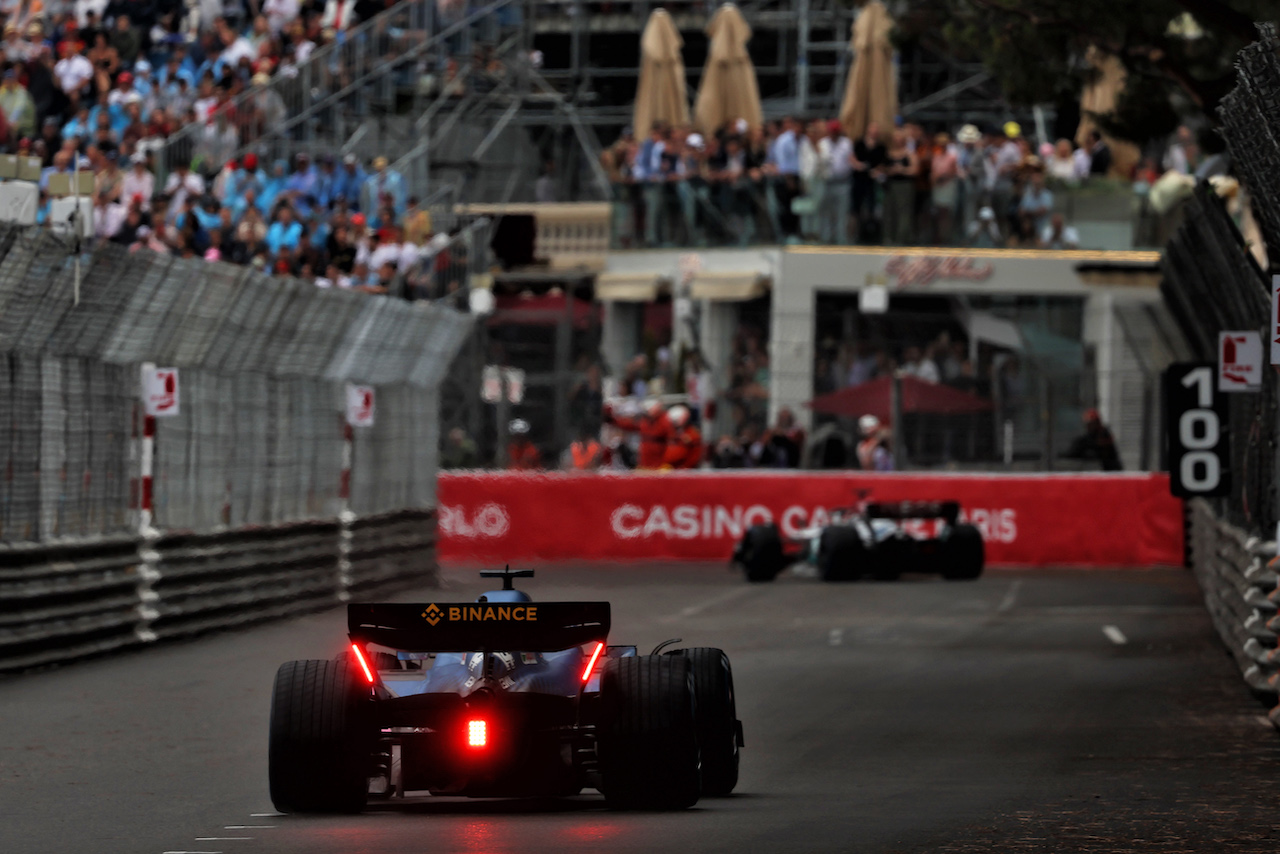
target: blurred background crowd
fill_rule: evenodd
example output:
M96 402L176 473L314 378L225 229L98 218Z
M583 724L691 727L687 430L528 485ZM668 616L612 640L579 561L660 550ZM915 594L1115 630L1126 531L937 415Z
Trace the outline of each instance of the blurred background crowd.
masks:
M343 40L344 31L387 7L383 0L273 0L187 5L177 0L57 3L25 0L0 4L3 34L0 92L0 149L41 160L39 224L50 218L50 179L58 174L92 173L92 233L99 238L164 253L251 265L264 271L314 280L317 285L355 288L413 299L444 296L460 287L458 247L433 230L431 217L408 192L405 179L381 155L364 162L354 154L313 156L304 152L268 163L243 145L289 117L279 92L262 86L275 76L289 79L318 47ZM179 143L167 154L170 171L159 181L158 152L172 139ZM238 97L258 86L254 97Z
M770 242L914 246L923 245L1078 249L1080 237L1056 203L1055 194L1094 183L1124 181L1145 197L1165 174L1201 178L1224 174L1228 165L1218 146L1205 154L1188 127L1181 126L1160 155L1118 167L1109 145L1096 129L1088 132L1081 146L1066 138L1034 143L1016 121L985 129L973 124L930 132L912 121L885 128L873 121L857 139L849 139L840 120L787 118L752 126L744 118L726 122L714 134L702 135L688 125L655 124L649 135L638 139L629 127L603 155L622 211L617 227L622 246L700 246Z

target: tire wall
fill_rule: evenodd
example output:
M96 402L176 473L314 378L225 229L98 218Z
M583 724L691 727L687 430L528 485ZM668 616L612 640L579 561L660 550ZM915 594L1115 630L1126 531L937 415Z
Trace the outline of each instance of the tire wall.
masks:
M434 585L437 581L435 511L410 509L375 515L283 524L204 534L166 532L147 537L122 537L81 542L0 547L0 671L20 670L217 629L227 629L340 605L354 596L370 595L400 585Z

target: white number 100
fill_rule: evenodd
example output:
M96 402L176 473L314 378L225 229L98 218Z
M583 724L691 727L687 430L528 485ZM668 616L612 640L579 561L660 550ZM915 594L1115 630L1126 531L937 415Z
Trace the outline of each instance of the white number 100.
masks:
M1184 454L1180 462L1179 470L1183 486L1191 491L1206 492L1214 490L1222 480L1218 456L1210 450L1218 444L1220 437L1220 425L1217 413L1212 409L1213 397L1213 375L1208 367L1192 369L1182 380L1182 385L1187 388L1196 387L1198 408L1184 412L1179 419L1178 432L1180 443L1190 451Z

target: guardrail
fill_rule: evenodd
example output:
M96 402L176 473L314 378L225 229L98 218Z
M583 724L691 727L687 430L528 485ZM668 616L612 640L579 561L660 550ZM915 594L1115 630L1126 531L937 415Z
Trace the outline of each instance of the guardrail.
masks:
M1188 501L1191 565L1204 592L1206 606L1215 628L1240 668L1245 682L1259 698L1273 705L1269 718L1280 727L1280 651L1277 647L1280 618L1277 613L1280 602L1280 578L1271 562L1278 552L1275 541L1263 541L1218 518L1204 500Z
M365 517L345 514L341 517L202 534L169 532L53 544L22 544L0 547L0 671L22 670L149 643L319 610L398 584L433 584L437 580L435 510L408 509Z

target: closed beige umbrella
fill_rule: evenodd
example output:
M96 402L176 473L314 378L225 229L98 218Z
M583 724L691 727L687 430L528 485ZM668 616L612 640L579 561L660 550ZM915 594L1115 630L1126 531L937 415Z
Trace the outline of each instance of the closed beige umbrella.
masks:
M871 0L863 8L852 26L851 47L855 54L855 59L847 80L839 116L840 122L849 138L859 139L872 121L878 123L883 134L887 135L893 126L898 108L896 72L892 56L893 50L890 40L893 22L882 2Z
M633 124L636 137L642 139L647 136L655 122L664 122L671 125L687 124L689 120L689 108L686 93L686 73L681 54L682 40L669 14L664 9L656 9L650 16L641 38L641 67L633 115Z
M697 127L703 134L713 134L727 123L745 119L750 128L762 126L763 115L755 69L747 49L753 31L736 6L730 3L720 7L707 25L706 32L710 40L708 55L695 103L694 113Z
M1140 158L1140 149L1133 143L1116 139L1101 131L1093 117L1108 114L1115 110L1119 95L1125 88L1127 72L1118 58L1092 46L1087 50L1085 59L1097 72L1096 79L1083 91L1080 105L1081 119L1076 132L1076 143L1087 150L1089 146L1089 133L1095 129L1099 130L1112 153L1110 175L1125 179L1131 175Z

